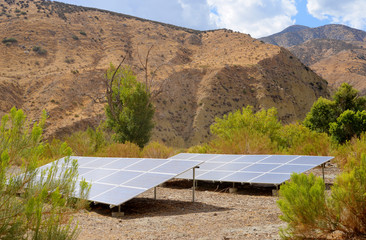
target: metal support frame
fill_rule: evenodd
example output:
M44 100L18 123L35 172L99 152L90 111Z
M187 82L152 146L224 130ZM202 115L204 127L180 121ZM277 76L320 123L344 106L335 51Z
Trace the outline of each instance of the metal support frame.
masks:
M193 168L193 180L192 195L192 202L195 202L195 192L196 184L195 173L195 169L200 167L198 166L197 166Z
M118 205L118 212L112 212L112 217L123 217L124 216L124 212L121 212L121 205ZM114 206L115 205L110 205L110 208L113 208Z
M154 187L154 200L158 199L157 198L157 189L158 188Z
M323 180L325 183L325 172L324 174L325 170L325 163L323 163L322 166L322 172Z

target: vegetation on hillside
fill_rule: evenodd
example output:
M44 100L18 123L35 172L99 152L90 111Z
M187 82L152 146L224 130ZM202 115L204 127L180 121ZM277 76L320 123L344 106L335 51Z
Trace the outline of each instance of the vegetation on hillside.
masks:
M107 97L108 103L106 106L106 114L107 118L106 123L107 127L114 132L113 139L118 142L123 143L128 141L136 144L140 147L145 146L149 141L151 136L151 132L154 126L153 120L154 108L150 100L150 95L144 84L137 81L132 71L127 67L121 67L121 65L116 68L112 63L106 73L107 83Z

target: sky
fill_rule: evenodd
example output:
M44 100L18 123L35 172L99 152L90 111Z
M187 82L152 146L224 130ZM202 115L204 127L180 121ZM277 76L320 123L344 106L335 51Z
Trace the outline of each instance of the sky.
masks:
M209 30L221 28L225 28L248 34L256 38L267 36L279 32L292 25L304 25L310 27L316 27L328 24L341 24L366 31L366 0L58 0L58 1L76 5L97 8L130 15L138 17L198 30Z

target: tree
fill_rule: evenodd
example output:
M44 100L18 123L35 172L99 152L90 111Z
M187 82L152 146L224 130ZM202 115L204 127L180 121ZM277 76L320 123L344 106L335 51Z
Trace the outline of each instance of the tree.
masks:
M319 132L322 132L329 133L329 125L330 123L335 121L337 117L338 113L337 115L336 103L333 101L320 97L313 105L310 111L307 115L303 123L304 125L312 130Z
M342 113L347 110L352 110L356 112L359 111L365 110L366 104L366 99L365 97L361 97L359 96L359 92L350 85L346 83L343 83L338 89L336 93L334 94L333 99L338 109L339 113Z
M154 108L150 100L150 94L144 84L137 81L132 71L127 67L121 67L124 60L123 59L117 69L112 63L107 71L106 76L107 90L106 94L108 103L106 107L106 113L107 119L106 123L108 128L112 130L114 133L113 137L115 141L124 143L127 141L134 143L141 147L145 146L149 141L151 136L151 132L154 126L153 120Z
M360 136L362 132L366 131L366 111L358 111L356 112L352 110L346 110L337 118L336 122L332 122L330 125L330 133L335 140L340 143L343 143L355 136L359 137Z
M359 135L361 130L366 128L366 122L360 119L363 116L362 111L366 109L366 97L360 97L357 90L352 88L349 84L343 83L334 95L332 100L328 100L321 97L314 103L310 111L307 115L303 123L307 127L318 132L324 132L331 135L339 142L344 142L351 139L355 135Z

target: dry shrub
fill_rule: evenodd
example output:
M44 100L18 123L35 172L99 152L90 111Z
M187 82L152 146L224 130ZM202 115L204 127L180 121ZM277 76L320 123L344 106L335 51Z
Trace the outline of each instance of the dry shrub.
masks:
M344 172L337 176L330 194L326 193L324 181L319 177L315 177L311 174L308 176L304 174L293 174L290 181L282 185L279 193L280 197L277 203L282 213L280 217L283 221L287 222L287 227L280 229L280 234L283 239L324 239L336 232L343 236L341 239L363 239L366 235L366 155L362 154L358 159L354 159L346 165Z
M150 142L147 146L145 146L141 153L142 158L143 157L150 158L167 158L173 156L175 153L174 149L172 147L168 147L163 144L156 141L152 141L154 142Z
M334 151L334 155L336 156L336 160L339 167L344 168L347 164L354 160L358 159L358 161L361 157L362 153L366 153L366 134L362 133L360 137L355 137L350 141L342 145L337 145L335 150Z
M128 142L127 142L123 144L121 143L114 143L101 149L96 155L100 157L118 157L135 158L140 157L140 148L135 144Z
M331 141L329 136L325 133L320 133L313 131L306 127L302 125L298 124L290 124L282 127L280 132L282 140L280 144L281 151L283 154L306 155L325 156L329 155L330 150L331 146Z
M207 144L199 146L191 147L188 152L206 153L229 154L268 154L277 152L277 143L272 141L268 135L265 135L258 132L247 132L244 130L239 130L233 134L230 138L223 137L219 137Z
M76 132L69 136L65 138L65 140L69 146L73 149L73 154L79 156L90 156L93 152L91 146L90 140L86 131L78 131L80 132Z
M230 140L228 139L217 139L211 143L212 149L214 149L216 153L229 154L265 154L276 153L277 145L276 143L271 141L270 137L268 135L264 135L257 132L250 133L244 132L236 132Z

